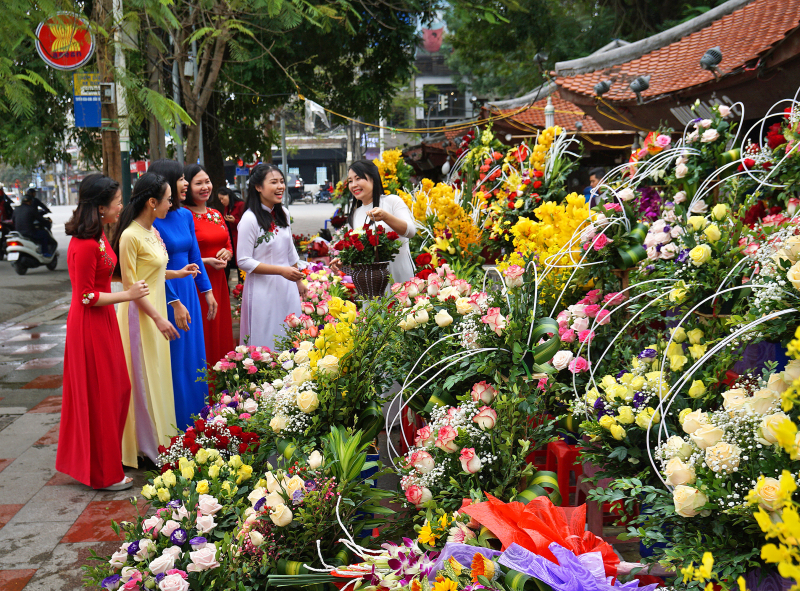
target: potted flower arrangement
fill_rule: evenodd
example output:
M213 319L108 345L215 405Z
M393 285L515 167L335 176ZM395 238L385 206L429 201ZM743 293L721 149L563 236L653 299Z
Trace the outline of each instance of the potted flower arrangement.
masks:
M335 245L346 271L353 279L357 291L360 295L370 298L379 297L384 294L389 281L388 264L399 251L401 244L398 233L391 231L387 232L380 224L374 229L367 224L360 230L349 231L345 234L344 239Z

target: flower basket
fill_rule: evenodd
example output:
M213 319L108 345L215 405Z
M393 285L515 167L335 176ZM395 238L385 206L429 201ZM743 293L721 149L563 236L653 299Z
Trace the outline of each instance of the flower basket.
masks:
M344 268L345 272L352 277L356 292L360 295L369 298L374 298L381 297L385 292L388 285L389 278L388 261L386 262L381 262L361 264L353 264Z

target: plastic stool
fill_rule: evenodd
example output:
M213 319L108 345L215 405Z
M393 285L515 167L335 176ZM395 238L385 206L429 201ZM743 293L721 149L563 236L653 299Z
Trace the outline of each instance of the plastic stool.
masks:
M578 460L579 450L576 446L567 444L563 441L559 441L548 443L547 450L546 470L556 472L560 492L562 499L561 506L569 506L570 494L576 492L576 485L570 485L570 473L574 474L576 482L583 473L582 466Z
M527 464L532 464L539 470L546 470L547 449L545 448L533 449L526 457L525 460Z
M401 413L401 423L400 454L403 455L409 451L409 447L414 445L414 441L417 430L421 428L424 424L424 420L418 414L406 406Z

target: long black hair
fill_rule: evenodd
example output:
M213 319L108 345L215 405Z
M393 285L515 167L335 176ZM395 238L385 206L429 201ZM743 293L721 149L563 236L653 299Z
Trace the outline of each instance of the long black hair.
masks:
M150 165L148 170L165 178L171 188L172 202L169 211L175 211L181 207L181 202L177 187L177 181L184 176L184 166L180 163L176 161L167 159L161 159L154 162Z
M224 206L221 207L225 208L227 212L231 212L233 210L233 206L238 202L243 202L243 200L238 193L226 187L222 187L214 191L218 201L219 199L219 195L227 195L229 202L227 208Z
M360 160L352 163L349 168L361 178L369 179L373 181L372 208L379 208L380 198L384 193L384 188L380 173L377 167L372 161L366 160ZM354 213L361 203L352 195L348 217L348 221L353 230Z
M103 230L101 219L98 209L101 206L109 206L116 196L120 186L118 182L101 174L97 173L89 175L83 179L79 188L78 205L69 221L65 225L65 231L67 235L85 239L90 238L97 240L102 236Z
M261 163L253 168L250 174L248 185L247 198L245 202L245 209L253 212L260 226L265 232L269 232L273 223L279 227L289 227L288 219L281 203L276 204L273 209L272 213L262 207L261 199L257 187L262 185L269 173L278 172L283 179L283 174L278 166L273 164Z
M133 189L129 203L123 209L120 218L117 230L112 241L112 248L119 258L119 245L121 236L124 231L142 212L148 203L149 199L154 198L159 203L163 200L166 193L166 189L169 185L166 179L162 176L153 172L147 172L138 179Z
M189 185L183 205L186 206L195 206L196 204L193 197L191 187L191 182L194 177L201 172L207 173L206 169L200 164L193 163L185 166L184 171L185 180ZM214 195L212 186L212 196Z

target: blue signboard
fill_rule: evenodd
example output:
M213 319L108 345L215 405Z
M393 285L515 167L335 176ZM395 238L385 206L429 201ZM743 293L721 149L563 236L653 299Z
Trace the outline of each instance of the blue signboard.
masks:
M100 85L99 73L93 72L77 73L73 74L74 96L74 111L75 127L93 127L97 128L101 127L101 108Z
M249 176L249 169L245 167L242 168L236 167L236 176Z

